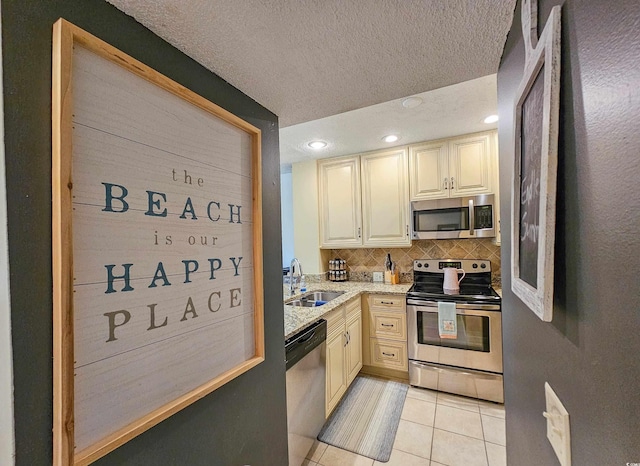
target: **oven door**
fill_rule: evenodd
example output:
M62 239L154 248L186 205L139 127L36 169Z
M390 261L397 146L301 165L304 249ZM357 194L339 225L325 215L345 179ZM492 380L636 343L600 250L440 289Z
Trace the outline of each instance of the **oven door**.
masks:
M501 314L499 305L456 304L458 337L454 339L440 339L438 328L438 313L437 302L407 299L408 355L410 360L420 361L477 370L499 373L503 373L502 357Z

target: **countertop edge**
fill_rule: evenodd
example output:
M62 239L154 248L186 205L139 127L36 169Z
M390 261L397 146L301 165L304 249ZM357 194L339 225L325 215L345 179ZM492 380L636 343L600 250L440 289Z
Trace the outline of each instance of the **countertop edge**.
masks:
M365 282L321 282L312 284L308 287L306 292L323 290L328 291L345 291L344 294L321 306L308 308L309 307L292 306L286 305L285 303L300 297L304 293L299 293L292 295L289 294L287 285L283 285L284 295L284 328L285 340L319 319L336 308L356 297L360 296L365 293L374 294L405 295L412 284L410 283L403 283L395 285L388 285L379 283Z

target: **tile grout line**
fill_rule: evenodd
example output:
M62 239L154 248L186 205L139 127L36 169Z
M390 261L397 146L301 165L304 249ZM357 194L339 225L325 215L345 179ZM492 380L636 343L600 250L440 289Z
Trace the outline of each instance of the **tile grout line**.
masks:
M429 462L430 466L433 461L433 449L434 445L435 429L435 418L438 405L437 400L437 395L436 397L436 407L434 411L434 415L432 431L431 440L431 445L429 455Z
M488 453L486 443L487 443L486 440L484 430L484 424L482 420L482 413L480 413L481 426L483 438L483 444L485 452L485 456L487 465L490 466L489 463Z

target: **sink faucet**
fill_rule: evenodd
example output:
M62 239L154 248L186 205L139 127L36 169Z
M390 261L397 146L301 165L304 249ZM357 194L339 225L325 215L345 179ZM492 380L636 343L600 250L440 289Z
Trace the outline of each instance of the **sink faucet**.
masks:
M290 263L289 278L289 289L290 295L293 295L296 289L294 277L294 270L297 270L298 276L298 283L300 283L302 276L302 268L300 263L297 258L293 258ZM296 267L297 264L297 269Z

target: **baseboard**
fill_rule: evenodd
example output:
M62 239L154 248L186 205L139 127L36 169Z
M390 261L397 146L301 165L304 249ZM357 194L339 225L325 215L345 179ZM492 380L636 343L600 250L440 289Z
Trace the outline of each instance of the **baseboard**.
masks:
M396 380L401 382L408 383L409 379L409 375L408 371L401 371L390 369L381 368L372 366L365 366L364 364L360 372L361 373Z

